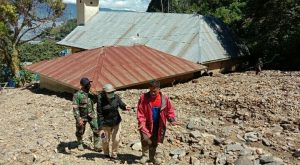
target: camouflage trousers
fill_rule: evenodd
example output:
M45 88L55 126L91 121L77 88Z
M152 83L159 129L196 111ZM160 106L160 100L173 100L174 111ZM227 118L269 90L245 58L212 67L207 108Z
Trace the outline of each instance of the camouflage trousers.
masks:
M81 143L82 143L82 139L85 131L86 125L88 122L93 132L94 138L97 139L99 138L98 127L97 119L95 118L88 118L84 120L83 125L79 125L78 121L77 123L76 121L76 134L75 132L78 142Z

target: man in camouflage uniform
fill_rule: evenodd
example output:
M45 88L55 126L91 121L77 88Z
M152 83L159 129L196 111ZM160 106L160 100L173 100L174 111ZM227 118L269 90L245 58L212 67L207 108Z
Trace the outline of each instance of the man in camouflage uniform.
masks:
M98 131L97 115L95 110L94 109L94 103L97 99L96 100L96 96L91 93L90 94L91 81L87 78L82 78L80 82L81 88L79 91L74 94L73 99L73 109L74 115L76 122L76 135L78 142L78 149L80 150L84 150L83 145L83 135L85 131L85 127L87 122L88 122L93 132L94 136L94 147L96 151L100 151L100 139Z

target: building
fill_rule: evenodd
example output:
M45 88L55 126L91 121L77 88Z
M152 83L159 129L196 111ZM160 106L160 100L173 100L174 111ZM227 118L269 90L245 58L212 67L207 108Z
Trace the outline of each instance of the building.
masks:
M164 52L176 56L181 57L192 62L206 65L211 70L235 70L236 64L240 63L241 57L247 56L247 48L236 40L230 30L219 20L215 18L200 15L186 14L164 13L128 12L99 12L99 5L98 0L77 0L77 16L78 26L68 36L58 43L70 47L73 53L84 50L96 48L104 46L121 45L125 46L136 45L144 45Z
M79 82L82 77L87 77L93 81L92 88L95 91L102 91L103 84L110 83L117 89L134 88L143 88L151 79L156 79L161 81L162 85L169 85L176 82L182 82L191 79L206 67L175 56L170 55L160 51L141 45L136 45L134 46L114 46L97 48L83 51L66 56L44 61L27 66L26 67L27 70L40 74L40 87L48 89L53 91L73 93L80 88Z

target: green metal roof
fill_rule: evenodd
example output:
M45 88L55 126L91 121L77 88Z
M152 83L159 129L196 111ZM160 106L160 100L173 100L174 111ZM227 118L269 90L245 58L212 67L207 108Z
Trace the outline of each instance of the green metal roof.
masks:
M161 13L131 12L99 12L84 26L79 26L72 31L67 37L57 44L86 49L98 48L102 46L123 45L127 46L139 44L145 45L170 54L181 57L196 63L203 63L211 61L216 61L244 55L237 43L232 36L229 29L220 21L216 18L199 15L187 14Z

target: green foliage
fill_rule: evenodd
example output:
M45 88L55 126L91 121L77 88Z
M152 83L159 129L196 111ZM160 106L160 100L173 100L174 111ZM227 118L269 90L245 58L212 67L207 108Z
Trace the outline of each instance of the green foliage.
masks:
M23 62L38 62L44 60L48 60L57 57L59 57L59 53L63 50L65 49L65 47L58 45L57 45L55 41L47 40L45 40L45 41L38 44L35 44L27 43L20 46L20 60Z
M242 26L239 34L246 42L252 54L256 56L260 56L265 58L265 61L270 61L268 62L275 64L271 67L282 67L286 69L288 67L299 68L300 64L299 55L299 44L300 12L300 6L299 1L295 0L289 0L285 1L277 0L267 0L261 1L249 0L247 4L247 9L245 12L245 17L242 22Z
M248 47L253 57L253 61L259 57L263 57L264 61L271 64L270 67L276 67L285 68L285 66L300 69L300 51L299 47L300 39L300 0L152 0L148 8L147 12L154 12L158 11L180 13L190 13L214 16L221 19L235 31L240 39L244 41Z
M245 3L236 2L232 2L228 7L224 6L217 8L215 12L212 14L215 16L222 19L226 24L231 25L236 22L241 20L243 17L242 9L245 7Z
M53 22L63 13L64 5L61 0L6 0L4 1L0 1L0 52L1 62L7 64L12 72L13 76L17 76L20 69L19 46L25 43L36 39L48 32L41 27L46 23L50 24L49 23ZM45 15L40 15L38 11L42 5L44 10L49 12ZM31 36L27 39L24 39L24 36L30 32L34 32L35 35Z
M193 14L197 13L198 14L215 16L222 19L225 23L230 24L236 21L238 21L242 19L242 11L245 6L246 5L245 0L161 0L152 0L149 6L147 11L150 12L161 11L175 13L189 13ZM163 4L163 10L161 5L161 4Z
M77 26L77 22L76 19L71 19L73 20L69 20L66 22L61 26L54 28L51 30L49 35L52 36L54 36L54 39L57 41L59 41L63 39Z

